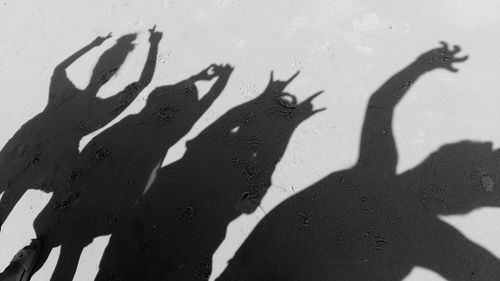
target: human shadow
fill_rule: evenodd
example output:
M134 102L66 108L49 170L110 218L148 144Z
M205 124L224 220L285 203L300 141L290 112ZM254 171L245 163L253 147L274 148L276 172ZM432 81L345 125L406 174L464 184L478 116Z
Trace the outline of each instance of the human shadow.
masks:
M438 68L457 71L451 64L465 61L467 57L455 57L461 49L456 45L451 51L446 44L441 47L428 51L392 77L371 96L366 112L362 134L358 161L352 168L333 173L281 203L262 220L230 261L217 281L302 280L403 280L416 265L431 270L448 280L497 280L500 275L500 263L496 257L480 246L469 240L456 229L439 219L438 215L463 214L480 207L499 206L498 180L500 163L500 150L493 151L491 143L465 141L444 145L414 168L401 174L395 173L398 158L392 128L394 108L414 83L425 73Z
M78 157L78 148L79 142L83 136L102 127L122 112L141 90L151 82L154 66L151 62L156 60L157 42L152 43L147 62L139 80L129 85L116 95L106 98L97 97L98 91L119 69L134 46L135 34L130 34L120 37L113 46L102 54L93 70L89 84L85 89L77 89L68 77L66 71L69 66L92 49L100 45L112 35L104 37L98 37L90 43L63 61L55 68L51 79L48 102L43 111L24 124L7 143L0 152L0 192L4 192L0 202L0 226L4 223L12 210L25 192L30 189L38 189L47 192L53 192L64 187L71 180L69 176L73 164Z
M287 81L275 81L272 76L265 91L254 99L232 108L206 128L196 137L186 143L187 150L181 159L159 170L155 182L150 189L120 224L112 237L104 254L96 280L205 280L210 276L213 253L224 239L227 225L240 215L254 212L271 184L271 177L286 148L292 134L299 124L321 110L314 110L311 102L318 93L299 103L293 95L284 92L285 88L298 73Z
M112 234L123 214L134 205L147 189L154 177L155 172L160 166L169 148L182 138L222 92L226 85L233 68L228 65L212 65L197 74L174 85L158 87L149 94L145 107L137 114L127 116L111 127L94 138L82 151L76 165L77 170L72 175L72 183L65 189L58 191L36 220L34 225L37 236L43 238L44 247L38 267L42 265L49 255L52 249L60 245L61 250L56 267L51 280L72 280L76 270L82 250L98 236ZM194 82L210 80L217 77L209 92L200 98Z

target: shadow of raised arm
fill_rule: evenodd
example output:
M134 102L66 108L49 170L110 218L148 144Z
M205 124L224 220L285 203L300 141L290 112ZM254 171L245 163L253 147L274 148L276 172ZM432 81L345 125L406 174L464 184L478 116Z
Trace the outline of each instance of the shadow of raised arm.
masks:
M51 80L49 94L49 105L55 97L61 98L65 91L76 88L67 76L66 69L78 59L95 47L100 46L103 42L111 37L111 32L105 37L97 37L91 42L87 45L76 52L67 58L58 65L54 69Z
M217 81L213 85L206 95L201 98L199 102L199 108L201 112L205 112L222 92L222 91L226 86L228 81L231 74L234 69L231 65L227 64L223 65L214 65L213 68L214 75L218 77Z
M421 55L413 62L388 80L370 97L365 116L362 132L358 164L367 167L373 167L387 175L395 173L398 157L394 137L392 131L392 126L394 110L396 106L420 76L429 71L441 68L454 72L459 71L451 65L454 63L466 61L467 56L459 58L454 56L461 50L458 46L454 46L453 50L449 50L447 43L441 42L442 47L430 50Z

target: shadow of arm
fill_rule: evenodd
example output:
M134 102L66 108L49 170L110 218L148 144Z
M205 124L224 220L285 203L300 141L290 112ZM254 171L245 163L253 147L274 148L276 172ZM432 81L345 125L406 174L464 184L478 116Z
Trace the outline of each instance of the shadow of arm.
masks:
M361 138L360 153L358 164L374 168L383 173L395 173L398 157L392 127L394 109L418 78L425 73L439 68L454 72L459 71L451 64L466 61L467 56L461 57L454 57L460 51L460 47L455 45L453 49L449 49L445 42L441 42L441 47L430 50L419 56L415 61L393 76L385 83L370 97L366 112Z
M358 164L378 169L382 169L386 172L391 173L395 172L398 158L395 140L392 131L392 126L394 111L396 106L415 82L424 72L419 68L417 64L413 63L408 66L393 76L386 82L370 97L366 111L362 131L360 149L360 155L358 160Z
M213 84L208 93L201 98L199 102L199 108L201 113L203 113L212 105L215 100L222 92L226 86L233 69L230 65L223 66L216 66L214 71L218 76L217 81Z
M107 37L98 37L90 43L79 50L67 58L62 62L58 65L55 68L52 75L50 87L49 100L59 96L69 89L74 89L75 87L72 83L67 76L66 69L77 60L92 49L100 45L107 39L111 37L110 33Z
M441 275L446 279L451 281L474 280L479 280L490 281L497 280L500 275L500 260L488 251L480 246L469 240L453 227L441 221L437 227L432 228L432 233L428 233L422 236L424 242L419 245L423 245L417 258L417 265L427 268Z

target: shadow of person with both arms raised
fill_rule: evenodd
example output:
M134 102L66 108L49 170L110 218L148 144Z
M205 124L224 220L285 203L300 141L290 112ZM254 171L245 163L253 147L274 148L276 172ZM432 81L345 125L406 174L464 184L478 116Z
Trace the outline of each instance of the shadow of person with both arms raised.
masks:
M71 184L68 188L56 193L45 209L35 221L35 230L38 237L43 237L44 247L39 266L43 264L53 248L61 244L61 253L51 280L72 280L83 248L91 243L94 237L113 233L117 222L121 220L124 212L132 207L143 194L151 173L161 165L164 156L170 147L186 134L198 119L221 93L227 83L232 70L230 66L221 66L213 65L198 74L174 85L158 87L149 96L145 107L137 114L128 116L97 136L84 148L76 165ZM210 80L215 77L219 77L206 95L199 99L194 82L204 80ZM158 42L161 34L153 31L151 37Z
M136 37L135 33L120 37L115 44L101 55L94 69L88 86L84 90L77 89L67 77L66 70L70 65L90 50L100 45L112 35L106 37L99 37L58 65L55 69L51 79L48 102L43 111L24 124L7 143L0 153L0 192L4 192L0 204L0 225L4 223L12 210L25 192L30 189L39 189L49 193L67 185L71 167L78 157L78 148L79 142L83 136L102 127L122 112L125 108L137 95L144 88L150 83L153 70L150 64L146 64L140 79L112 97L102 99L97 96L99 89L113 77L134 47L132 43ZM156 59L156 55L151 52L147 60ZM151 46L156 50L158 46Z
M320 110L313 110L311 101L317 94L298 104L295 97L283 91L295 76L285 82L271 80L263 93L254 99L231 109L201 132L197 137L187 143L187 151L181 159L159 170L155 182L145 195L120 223L111 239L101 262L100 270L96 280L204 280L210 275L212 255L224 239L227 225L240 215L254 212L271 184L271 177L286 148L292 133L299 124Z
M467 141L444 145L416 167L401 174L396 174L397 151L392 133L392 123L395 106L421 75L435 69L441 68L457 71L451 64L464 61L467 57L457 58L459 46L450 51L444 42L442 47L426 52L415 61L392 77L372 95L369 102L363 127L359 159L356 165L349 169L333 173L288 199L274 209L260 222L217 280L221 281L298 280L402 280L416 266L427 268L439 274L448 280L497 280L500 275L500 263L498 259L480 246L470 241L457 230L439 219L437 215L464 214L479 207L500 205L500 190L494 181L498 179L500 164L500 150L493 151L491 143L479 143Z

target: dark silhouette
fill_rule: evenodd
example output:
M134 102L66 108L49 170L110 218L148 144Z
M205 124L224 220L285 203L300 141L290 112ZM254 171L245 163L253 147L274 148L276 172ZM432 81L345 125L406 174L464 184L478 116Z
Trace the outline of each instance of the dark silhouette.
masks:
M137 114L126 117L110 128L97 136L84 148L76 165L77 169L72 175L72 184L67 188L55 193L51 201L35 221L35 230L38 237L43 237L44 247L40 264L47 258L53 248L61 245L61 254L51 280L72 280L83 248L92 242L94 238L101 235L112 234L123 213L131 208L144 193L154 178L150 178L160 166L168 149L184 136L221 93L228 81L232 68L228 65L222 66L212 65L198 74L174 85L158 87L149 95L145 108ZM201 80L210 80L214 77L219 77L207 94L200 98L194 83Z
M204 130L195 138L187 143L187 150L183 158L159 170L155 182L150 189L120 222L105 252L96 280L205 280L210 276L212 255L224 238L228 223L242 214L254 212L271 184L271 177L286 148L292 133L299 124L320 110L314 110L311 101L318 93L299 104L293 95L283 92L286 86L297 74L287 81L274 81L271 74L271 80L263 93L253 100L232 108Z
M151 62L156 60L157 44L152 44L147 62L139 80L129 85L122 91L111 97L103 99L96 97L100 87L106 83L120 67L129 53L133 50L136 34L131 34L123 36L117 40L116 44L102 54L94 69L88 86L82 90L76 88L68 78L65 70L75 61L93 48L100 45L112 35L105 37L98 37L88 45L69 57L55 68L51 80L48 103L43 111L23 125L7 143L0 153L0 192L4 192L0 204L0 226L5 221L15 205L28 189L38 189L48 192L57 190L68 184L71 166L78 157L78 144L83 136L102 127L123 111L126 107L151 80L154 67Z
M435 69L457 70L451 64L465 61L467 57L458 58L459 46L450 51L446 43L442 47L428 51L391 78L370 97L363 128L359 159L356 165L349 169L333 173L286 200L268 214L258 225L230 262L225 271L217 280L222 281L312 280L401 280L416 266L427 268L439 274L448 280L497 280L500 275L500 262L488 251L468 240L460 232L441 220L436 216L446 214L464 214L478 207L500 205L497 180L499 176L500 160L500 150L493 151L491 144L466 141L445 145L431 155L417 167L401 174L396 174L397 152L392 131L392 123L395 106L421 75Z
M84 170L83 157L78 154L78 145L81 138L85 135L105 125L123 111L151 81L154 73L159 42L162 34L155 31L155 26L150 31L150 47L144 68L138 81L131 83L116 95L105 99L98 98L97 94L101 86L105 84L121 66L127 55L135 46L131 43L137 38L135 34L125 35L118 39L116 44L105 52L100 58L94 69L89 85L83 90L76 89L67 78L65 70L69 65L92 48L101 44L106 38L98 38L56 67L52 79L49 97L49 102L45 110L22 127L6 146L2 159L5 163L1 167L5 170L3 174L8 183L6 191L2 198L2 215L4 220L27 188L40 188L45 191L53 191L54 195L52 202L73 188L78 178ZM37 229L37 236L51 239L49 233L43 233ZM11 167L9 161L13 161L17 164ZM91 167L93 162L86 165ZM46 249L49 253L51 248Z
M33 239L30 244L26 246L22 249L18 251L4 271L0 273L0 281L27 281L31 278L33 269L40 254L42 245L40 239Z

